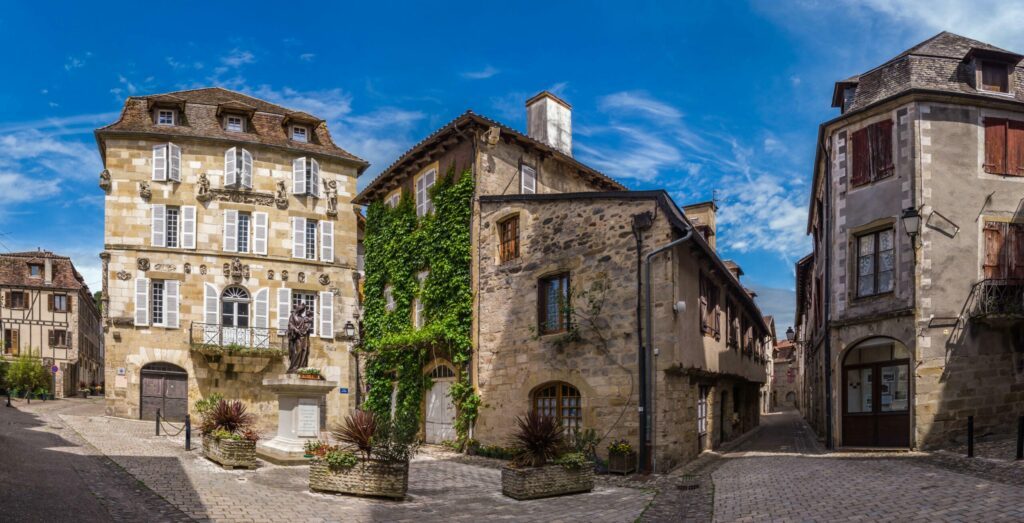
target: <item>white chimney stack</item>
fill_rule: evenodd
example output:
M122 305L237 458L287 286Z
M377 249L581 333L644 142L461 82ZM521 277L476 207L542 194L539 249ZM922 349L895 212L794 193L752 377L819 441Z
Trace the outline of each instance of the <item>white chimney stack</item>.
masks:
M572 156L572 137L571 106L566 102L548 91L544 91L531 98L526 102L527 112L527 134L532 138L548 145L567 155Z

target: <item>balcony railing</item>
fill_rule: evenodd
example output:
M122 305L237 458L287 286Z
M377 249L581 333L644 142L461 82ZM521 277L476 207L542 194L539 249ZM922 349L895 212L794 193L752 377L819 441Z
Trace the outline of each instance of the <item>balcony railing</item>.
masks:
M274 345L273 340L276 329L249 327L234 327L192 322L190 330L190 344L192 348L214 347L253 350L283 348L284 338L282 338L281 346Z
M968 318L978 321L985 320L1011 320L1024 319L1024 279L985 279L974 284L966 308Z

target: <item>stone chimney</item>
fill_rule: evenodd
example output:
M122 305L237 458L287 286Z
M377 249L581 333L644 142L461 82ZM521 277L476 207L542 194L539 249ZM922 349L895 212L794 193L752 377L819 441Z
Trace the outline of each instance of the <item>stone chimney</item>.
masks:
M694 204L682 207L685 214L690 221L712 249L716 251L716 219L717 205L713 200L711 201Z
M53 278L53 271L52 258L48 256L44 258L44 284L48 285L52 284Z
M572 139L571 106L566 102L548 91L543 91L526 101L527 113L527 133L529 137L544 143L558 150L567 155L572 156Z

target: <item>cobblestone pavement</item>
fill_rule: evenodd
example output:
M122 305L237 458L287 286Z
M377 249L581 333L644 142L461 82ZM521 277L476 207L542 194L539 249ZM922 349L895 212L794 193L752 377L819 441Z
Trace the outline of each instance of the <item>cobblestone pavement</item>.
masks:
M618 487L601 484L592 493L548 499L519 502L503 496L500 490L500 471L491 464L469 462L442 452L427 452L415 459L410 468L409 498L405 503L308 492L308 466L284 467L263 463L254 471L227 471L203 458L200 451L184 452L181 438L155 437L152 423L85 415L62 414L62 419L93 445L173 505L196 520L229 521L417 521L544 521L626 522L635 520L655 496L651 490Z
M90 522L127 521L161 522L166 521L189 521L188 517L144 486L67 427L58 416L63 412L90 413L100 414L103 410L103 398L91 399L67 399L49 402L16 400L12 408L0 407L0 521L67 521Z

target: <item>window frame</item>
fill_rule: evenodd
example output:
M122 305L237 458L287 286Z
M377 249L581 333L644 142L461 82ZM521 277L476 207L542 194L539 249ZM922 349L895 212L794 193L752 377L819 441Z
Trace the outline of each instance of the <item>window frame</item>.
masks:
M291 139L296 142L303 143L309 143L309 135L310 133L308 127L304 125L291 125ZM301 133L296 133L296 131L301 131ZM298 138L299 134L301 134L301 138Z
M414 178L414 190L416 202L416 212L417 218L421 218L433 212L435 208L429 191L436 185L438 169L436 165L426 168ZM432 176L428 185L425 181L422 193L419 189L419 181L426 179L428 175Z
M885 118L872 122L848 134L848 184L853 189L866 186L893 177L895 173L895 158L894 149L897 141L893 139L895 132L895 126L892 116L887 114ZM861 162L866 162L866 176L863 180L855 178L860 170ZM883 138L887 143L888 147L884 147ZM863 155L860 151L859 147L863 147Z
M50 339L49 348L69 348L70 334L67 329L51 329L49 332ZM57 338L63 338L60 340Z
M855 255L853 261L855 265L854 275L855 274L853 294L856 299L872 298L894 293L896 288L896 280L898 263L896 258L897 250L897 238L895 228L892 224L883 227L871 229L854 234L854 249ZM861 294L860 283L862 277L860 265L862 240L868 237L872 238L873 245L872 258L872 272L873 292L866 294ZM892 268L886 271L879 270L881 257L880 242L881 235L888 231L892 236L892 248L886 250L892 252L893 259ZM879 291L879 275L883 272L892 272L891 288L884 291Z
M63 294L55 293L51 295L53 304L52 308L52 312L58 312L65 313L70 311L69 306L70 300L70 296L67 294ZM62 306L58 306L58 302L62 302Z
M167 205L164 209L164 247L177 249L181 247L181 235L182 231L181 216L181 207ZM170 218L172 215L172 210L175 217L173 226L174 236L171 235L172 229L172 221ZM171 245L172 236L174 245Z
M389 193L384 200L384 204L388 207L392 209L397 208L400 202L401 198L401 189L393 191L390 195Z
M533 166L525 162L521 162L519 171L520 175L520 194L537 194L537 188L538 170ZM527 192L526 179L526 170L532 171L532 187L529 192Z
M710 386L706 385L698 385L697 420L697 428L698 436L705 436L708 432L708 412L710 392Z
M505 217L498 221L496 225L498 230L498 249L499 263L502 264L516 260L520 258L520 215L517 213Z
M566 271L548 275L538 279L538 332L542 335L558 334L567 332L572 328L571 313L566 309L571 309L571 297L570 293L571 285L570 273ZM548 321L550 313L548 309L548 294L552 284L557 281L565 304L559 306L555 319L556 323L556 328L549 328Z
M992 93L1006 95L1010 94L1011 78L1011 71L1009 65L1003 62L992 60L980 60L978 90L988 93ZM1002 89L989 89L985 79L987 71L997 70L1002 68L1002 85L996 86Z
M29 268L29 277L35 279L41 279L44 277L45 269L42 264L32 263L28 264ZM38 269L38 274L33 274L33 269Z
M319 260L319 220L307 219L305 225L305 260Z
M224 116L224 130L228 132L246 132L246 120L244 116L238 115L233 115L229 114ZM239 124L237 129L231 129L231 121L234 119L238 119Z
M150 281L149 304L150 326L161 327L165 326L167 316L165 308L165 303L166 289L164 280L159 280L155 279Z
M21 290L13 290L8 292L9 298L10 298L9 302L4 304L6 308L14 310L24 310L29 308L28 292ZM19 296L20 306L15 306L15 296Z
M173 109L165 109L157 108L155 121L156 125L161 126L175 126L177 123L177 111ZM170 123L164 123L162 119L165 114L170 115Z
M582 394L579 389L570 383L562 381L546 382L535 388L530 395L530 406L531 410L547 417L552 417L545 414L545 410L552 409L556 423L564 428L578 429L583 427L584 423ZM553 404L549 406L540 406L540 400L553 400ZM575 416L565 416L564 409L575 409ZM576 400L575 404L566 406L564 400L568 398ZM554 395L545 394L553 389Z
M252 245L251 236L253 232L253 222L252 213L245 211L239 211L236 216L236 248L235 252L250 254L252 253ZM245 223L245 230L243 235L243 220Z

